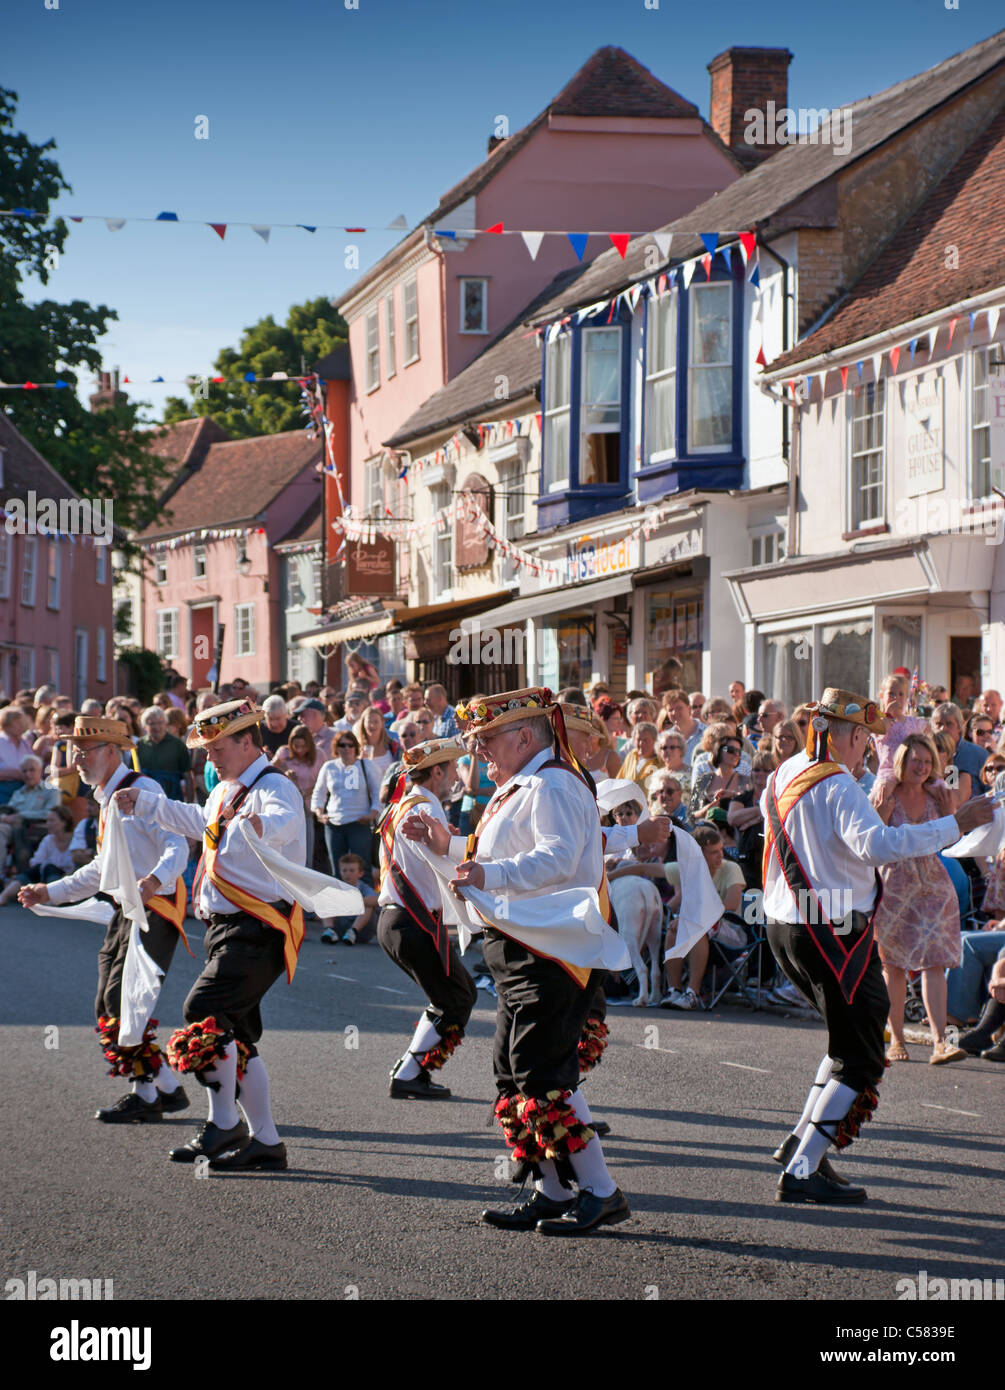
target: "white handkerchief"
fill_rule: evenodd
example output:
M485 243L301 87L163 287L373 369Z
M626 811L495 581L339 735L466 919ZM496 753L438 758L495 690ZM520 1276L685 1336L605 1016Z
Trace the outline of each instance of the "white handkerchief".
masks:
M675 825L674 829L680 873L682 897L675 944L665 952L664 960L682 958L687 955L691 948L722 916L725 908L712 880L703 853L691 835Z
M238 818L237 829L260 861L272 876L303 909L316 913L319 917L356 916L363 911L363 897L359 889L336 879L300 865L295 865L267 846L251 827L246 818Z
M30 909L35 915L98 923L107 928L115 909L111 904L93 897L78 902L59 906L48 903L32 905Z
M999 803L995 807L993 820L987 825L978 827L941 852L945 856L954 858L975 857L996 857L1005 842L1005 808Z

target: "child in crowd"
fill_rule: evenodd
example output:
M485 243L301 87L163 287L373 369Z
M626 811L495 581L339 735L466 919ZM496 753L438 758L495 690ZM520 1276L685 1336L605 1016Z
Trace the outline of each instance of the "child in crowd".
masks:
M376 928L377 896L371 886L363 880L367 866L361 856L354 853L347 853L338 860L339 878L349 886L358 887L363 896L364 910L357 916L347 916L330 919L321 934L321 941L328 943L340 942L350 945L367 942L373 938Z

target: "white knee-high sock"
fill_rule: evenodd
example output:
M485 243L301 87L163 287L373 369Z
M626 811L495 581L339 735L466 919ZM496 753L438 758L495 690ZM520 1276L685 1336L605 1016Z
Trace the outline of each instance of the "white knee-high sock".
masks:
M539 1193L553 1201L562 1202L570 1200L572 1193L564 1187L559 1179L554 1161L543 1159L538 1164L541 1176L535 1180L534 1187Z
M580 1190L589 1189L599 1198L610 1197L616 1190L616 1185L608 1171L599 1138L594 1137L585 1148L568 1156ZM590 1124L592 1118L588 1104L578 1089L572 1093L569 1103L582 1123Z
M796 1152L785 1171L794 1177L805 1178L815 1173L830 1144L839 1122L849 1111L858 1093L852 1088L832 1078L820 1091L811 1116L811 1120Z
M178 1089L181 1083L176 1073L165 1061L155 1076L156 1089L165 1095L171 1095Z
M134 1094L138 1095L145 1102L150 1103L155 1100L157 1093L155 1085L151 1082L139 1080L134 1080L131 1084L131 1088Z
M224 1058L218 1060L214 1066L206 1070L204 1074L207 1081L220 1083L218 1089L206 1087L209 1106L209 1120L223 1130L231 1129L238 1124L240 1117L237 1110L236 1097L237 1047L232 1041L228 1046Z
M800 1118L792 1132L802 1139L810 1122L820 1091L831 1078L833 1062L829 1056L825 1056L819 1065L815 1080L810 1089Z
M440 1034L435 1023L427 1011L421 1016L408 1048L406 1052L396 1065L393 1073L396 1078L403 1080L410 1080L418 1076L421 1069L417 1059L421 1057L439 1042Z
M267 1145L274 1145L280 1142L271 1112L269 1079L266 1068L259 1055L249 1059L245 1075L241 1083L240 1105L246 1115L252 1136Z

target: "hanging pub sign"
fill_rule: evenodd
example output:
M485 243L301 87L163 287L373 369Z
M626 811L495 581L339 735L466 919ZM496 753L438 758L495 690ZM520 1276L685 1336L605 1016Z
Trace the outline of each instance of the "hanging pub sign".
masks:
M387 537L377 535L373 541L347 541L346 549L347 591L354 596L394 597L396 593L395 570L395 542Z
M490 545L484 526L479 524L478 517L491 518L491 486L483 476L475 472L470 474L462 485L461 496L469 505L456 508L455 537L455 566L458 571L464 571L485 566L490 560Z

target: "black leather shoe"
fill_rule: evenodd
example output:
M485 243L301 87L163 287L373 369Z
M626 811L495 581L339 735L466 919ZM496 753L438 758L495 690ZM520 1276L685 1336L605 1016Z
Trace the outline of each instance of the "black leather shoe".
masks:
M980 1054L983 1059L995 1062L1005 1062L1005 1038L1002 1041L984 1051Z
M248 1130L243 1122L239 1121L237 1125L230 1129L224 1130L208 1120L201 1127L194 1138L183 1146L171 1149L169 1155L172 1162L194 1163L197 1158L204 1157L212 1158L227 1151L242 1148L249 1142Z
M982 1030L979 1026L959 1034L955 1045L972 1056L979 1056L987 1049L991 1048L993 1041L990 1033Z
M188 1108L190 1104L189 1100L183 1088L179 1086L175 1091L168 1093L158 1092L163 1113L166 1114L179 1112Z
M609 1135L611 1131L608 1123L591 1119L590 1126L598 1137L603 1137Z
M410 1080L404 1080L391 1076L389 1095L393 1098L439 1100L450 1098L452 1092L446 1087L432 1082L427 1071L421 1071L418 1076Z
M130 1092L110 1107L99 1109L95 1115L96 1120L109 1124L122 1124L160 1122L162 1118L162 1109L159 1097L151 1102L145 1102L138 1094Z
M266 1145L254 1138L244 1147L227 1151L210 1160L210 1168L216 1171L232 1171L255 1168L274 1170L285 1170L288 1166L286 1149L282 1142L272 1145Z
M572 1197L563 1202L556 1201L535 1190L527 1202L507 1210L499 1210L487 1209L482 1212L482 1220L488 1224L502 1229L521 1230L533 1230L542 1218L558 1217L572 1208L574 1201Z
M825 1177L819 1170L806 1178L796 1178L784 1171L780 1177L776 1194L776 1201L785 1202L829 1204L856 1204L866 1201L867 1194L864 1188L834 1182Z
M774 1161L786 1168L799 1145L799 1137L793 1133L789 1135L783 1143L772 1155ZM829 1180L843 1186L850 1186L848 1180L838 1175L826 1155L820 1161L816 1171Z
M627 1220L631 1214L626 1198L619 1188L607 1198L598 1198L588 1189L582 1189L570 1209L562 1216L540 1220L535 1228L538 1232L547 1235L575 1235L584 1233L602 1225L613 1225Z

